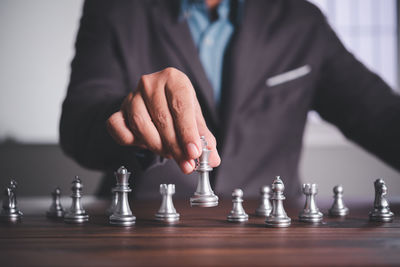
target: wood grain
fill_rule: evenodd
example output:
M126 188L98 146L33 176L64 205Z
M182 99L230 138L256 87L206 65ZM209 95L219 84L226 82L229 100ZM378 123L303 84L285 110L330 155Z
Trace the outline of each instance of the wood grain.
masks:
M284 229L273 229L265 227L263 218L254 217L254 212L258 201L245 201L245 209L251 215L247 223L230 223L225 220L231 206L230 200L215 208L190 208L187 200L174 202L176 207L181 216L180 222L170 225L152 220L160 202L153 201L133 203L132 209L137 217L136 226L124 228L109 225L107 217L102 214L107 205L100 201L95 205L87 208L91 217L89 223L82 225L69 225L62 222L50 220L41 215L29 216L24 217L22 222L17 224L0 224L0 266L222 266L400 266L400 221L397 215L393 223L382 224L368 222L369 203L361 203L351 205L351 215L345 219L325 218L324 223L319 225L310 225L296 221L299 207L287 207L287 212L294 220L291 227ZM392 205L391 209L399 214L399 205Z

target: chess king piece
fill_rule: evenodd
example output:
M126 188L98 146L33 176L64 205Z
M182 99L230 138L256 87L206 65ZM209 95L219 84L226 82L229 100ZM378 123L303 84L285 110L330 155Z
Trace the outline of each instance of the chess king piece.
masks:
M232 209L227 217L227 220L231 222L242 222L247 221L249 217L248 214L246 214L242 205L243 201L243 191L240 189L234 189L232 195L233 208Z
M116 180L116 185L114 189L117 195L117 204L114 210L113 209L113 214L109 218L110 224L121 226L130 226L135 224L136 218L132 213L129 202L128 197L128 193L132 191L129 186L129 178L131 174L124 166L121 166L115 174Z
M49 209L46 213L46 216L50 218L63 218L64 216L64 210L61 204L60 198L61 194L61 191L59 187L57 187L52 193L52 203Z
M76 176L72 183L72 188L71 186L72 193L71 197L72 199L72 203L70 209L65 213L64 218L64 222L69 223L77 223L77 224L86 222L89 220L89 216L84 209L81 203L81 199L82 197L81 193L83 186L81 181L78 176Z
M316 223L321 222L323 218L323 215L319 210L316 204L315 197L318 192L318 189L317 184L303 184L303 185L302 189L303 193L306 197L305 205L303 210L299 215L299 220L303 222L307 222Z
M196 191L191 199L190 197L190 202L191 206L206 207L213 207L218 205L218 197L214 193L211 187L209 179L209 173L212 169L209 164L209 158L210 150L207 149L207 143L205 140L204 136L201 136L202 144L202 153L200 157L197 162L196 170L199 174L199 178Z
M272 194L271 198L272 202L272 209L270 213L266 218L265 223L266 221L266 226L271 227L289 227L291 223L291 218L288 217L284 209L283 205L283 201L285 197L283 194L285 188L283 182L280 178L280 176L276 176L275 180L273 181L272 188Z
M118 199L118 195L116 191L115 192L115 188L112 188L111 192L112 196L112 201L110 207L106 210L106 214L110 216L111 214L112 216L113 212L117 205Z
M394 216L393 212L390 211L389 204L386 198L387 192L387 187L383 179L378 179L374 182L375 192L374 209L369 213L369 217L371 221L382 222L390 222L392 221Z
M271 190L269 186L262 186L260 189L261 200L261 204L260 205L256 210L255 212L257 216L264 216L264 217L269 215L272 209L272 207L270 201L270 194Z
M343 198L343 186L341 185L337 185L333 188L334 196L334 202L329 210L330 217L331 216L345 216L349 214L349 210L344 203Z
M15 222L19 221L22 217L23 213L18 209L17 204L16 192L17 186L17 182L13 179L11 179L8 186L6 188L4 192L2 207L2 212L1 210L0 216L1 220L11 222Z
M155 219L158 220L168 222L173 222L178 221L180 216L179 213L177 213L172 200L172 195L175 194L175 185L173 184L160 184L160 193L162 196L162 202L160 207L158 211L155 215Z

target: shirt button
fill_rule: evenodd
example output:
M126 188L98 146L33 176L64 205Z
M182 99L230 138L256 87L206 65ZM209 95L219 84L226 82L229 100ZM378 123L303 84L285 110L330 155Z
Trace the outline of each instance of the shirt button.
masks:
M208 37L206 37L205 40L205 44L208 45L208 46L213 45L214 42L212 38Z

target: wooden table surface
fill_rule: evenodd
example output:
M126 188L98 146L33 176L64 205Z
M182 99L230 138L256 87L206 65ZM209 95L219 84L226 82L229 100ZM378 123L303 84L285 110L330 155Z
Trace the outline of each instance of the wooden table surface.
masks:
M285 207L293 221L291 227L282 229L265 228L264 219L255 217L254 212L258 201L244 201L244 207L251 217L247 223L230 223L225 220L231 206L230 201L225 201L215 208L189 208L188 200L182 201L175 200L175 205L181 216L180 222L172 225L154 221L153 217L159 206L159 201L135 202L131 207L137 218L136 225L129 228L110 226L107 217L102 214L107 204L101 201L86 208L91 216L89 223L82 225L69 225L62 222L50 220L42 215L26 215L19 224L0 224L0 266L188 266L400 266L400 219L397 215L393 223L380 224L367 221L371 203L348 204L352 213L344 220L325 217L324 223L316 226L303 223L297 221L298 208ZM400 205L392 205L392 210L400 215ZM326 212L327 205L321 210Z

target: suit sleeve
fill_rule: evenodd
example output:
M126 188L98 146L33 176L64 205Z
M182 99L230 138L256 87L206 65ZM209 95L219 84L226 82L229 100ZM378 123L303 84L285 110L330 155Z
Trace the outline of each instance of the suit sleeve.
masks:
M368 69L351 54L347 51L328 24L324 18L320 25L318 37L322 50L322 65L316 92L314 98L314 109L326 120L337 126L345 136L375 155L396 169L400 170L400 96L393 91L380 77Z
M106 130L106 121L114 112L118 111L123 100L130 90L126 82L126 71L123 66L112 26L107 16L111 8L108 1L85 1L83 13L75 47L76 53L71 65L71 76L67 94L62 107L62 114L60 124L60 142L64 151L82 165L89 168L104 170L116 169L120 164L132 168L146 168L153 164L156 158L151 152L132 147L123 147L114 142Z

